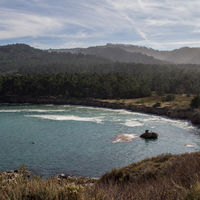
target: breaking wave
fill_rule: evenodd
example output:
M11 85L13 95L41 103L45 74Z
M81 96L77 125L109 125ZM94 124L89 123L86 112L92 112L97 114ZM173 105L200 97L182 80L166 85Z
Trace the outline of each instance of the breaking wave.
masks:
M132 127L143 126L143 124L137 121L131 120L127 120L125 123L126 126Z
M43 109L45 110L41 109L24 109L16 110L12 110L6 109L8 110L4 109L6 110L0 110L0 113L10 113L25 112L35 112L39 113L52 112L65 112L67 111L63 109L61 110L62 109L52 110L47 110Z
M78 121L93 122L100 123L102 122L102 118L98 117L82 117L71 115L66 115L68 116L64 115L25 115L28 117L32 117L44 119L54 120L61 121Z

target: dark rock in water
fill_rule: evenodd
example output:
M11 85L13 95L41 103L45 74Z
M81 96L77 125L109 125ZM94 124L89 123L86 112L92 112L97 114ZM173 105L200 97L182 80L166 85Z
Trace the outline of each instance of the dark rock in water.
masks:
M154 132L152 132L148 130L146 130L145 133L144 133L141 135L140 136L141 138L148 139L157 139L158 138L158 134Z

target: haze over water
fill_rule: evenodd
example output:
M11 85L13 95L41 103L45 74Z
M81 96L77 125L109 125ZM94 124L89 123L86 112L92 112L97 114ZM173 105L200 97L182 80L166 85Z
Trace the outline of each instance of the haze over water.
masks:
M57 174L64 173L80 176L88 176L97 177L114 168L118 168L143 159L164 153L178 153L191 152L200 150L200 136L198 128L193 126L188 121L174 120L157 116L119 110L74 106L63 106L45 105L41 106L29 105L21 106L0 106L0 171L15 169L20 165L24 164L35 173L47 177L52 176ZM147 129L159 133L159 140L147 141L137 137ZM131 142L124 142L116 139L116 137L124 134L130 138Z

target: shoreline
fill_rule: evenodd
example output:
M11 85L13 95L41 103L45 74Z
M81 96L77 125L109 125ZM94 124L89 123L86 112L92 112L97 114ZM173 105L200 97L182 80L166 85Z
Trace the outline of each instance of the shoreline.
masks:
M61 97L39 97L35 98L31 97L5 96L7 97L0 97L0 103L3 104L31 104L42 105L46 104L63 105L77 105L95 107L105 108L116 109L123 109L128 111L144 113L148 114L152 114L160 116L168 117L172 119L188 120L189 121L194 125L200 125L200 112L196 110L191 108L187 109L173 109L169 107L161 107L163 108L157 107L157 108L145 106L146 105L128 104L128 105L121 103L116 103L106 102L106 100L95 99L75 98L69 98L69 99Z

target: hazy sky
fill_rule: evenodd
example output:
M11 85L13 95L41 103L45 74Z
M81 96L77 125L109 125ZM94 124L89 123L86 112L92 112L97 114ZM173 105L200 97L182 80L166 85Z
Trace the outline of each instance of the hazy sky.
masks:
M191 46L200 47L200 0L0 0L0 45L11 43L24 43L29 44L35 47L44 48L62 48L85 47L97 45L103 45L107 43L126 43L145 46L160 49L172 49L184 46Z

